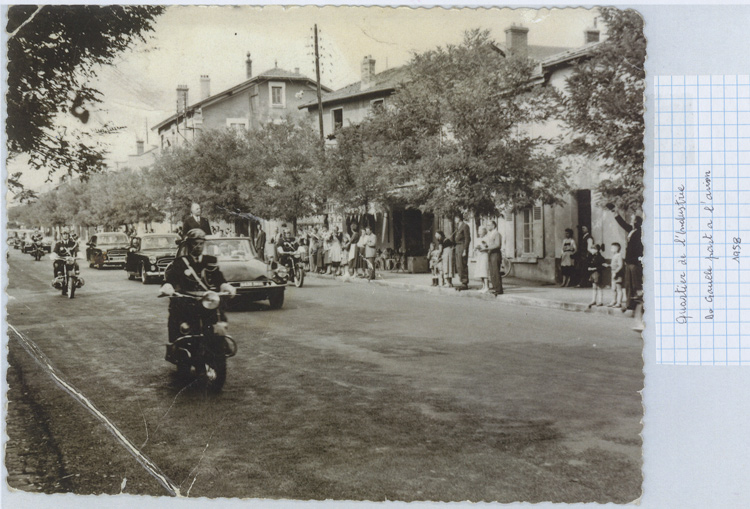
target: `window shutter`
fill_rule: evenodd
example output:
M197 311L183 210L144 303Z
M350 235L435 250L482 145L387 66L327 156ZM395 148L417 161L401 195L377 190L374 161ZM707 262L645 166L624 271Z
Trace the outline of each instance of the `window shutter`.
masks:
M534 255L538 257L544 257L544 233L543 210L541 206L533 206L533 247Z

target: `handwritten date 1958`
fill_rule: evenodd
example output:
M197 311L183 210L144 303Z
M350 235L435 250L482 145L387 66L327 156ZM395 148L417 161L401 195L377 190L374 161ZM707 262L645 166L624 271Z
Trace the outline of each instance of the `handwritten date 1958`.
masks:
M736 261L739 265L740 262L739 257L740 257L741 247L741 238L737 237L734 237L733 240L732 251L733 257L732 259Z

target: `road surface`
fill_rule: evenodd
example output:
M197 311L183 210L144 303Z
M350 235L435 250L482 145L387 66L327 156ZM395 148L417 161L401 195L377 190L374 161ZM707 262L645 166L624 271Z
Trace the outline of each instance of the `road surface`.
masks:
M13 250L9 257L8 322L39 348L60 374L105 415L185 496L311 499L477 501L631 502L641 495L642 341L626 319L409 292L373 285L348 284L310 278L302 289L288 288L285 307L275 312L263 304L229 315L231 334L238 340L239 352L228 361L228 379L222 394L216 395L174 377L174 367L163 360L167 315L167 300L156 298L158 287L127 280L124 271L81 268L86 284L71 301L51 288L51 261L38 262ZM9 341L8 469L10 486L27 491L167 495L166 491L91 413L61 389L11 335Z

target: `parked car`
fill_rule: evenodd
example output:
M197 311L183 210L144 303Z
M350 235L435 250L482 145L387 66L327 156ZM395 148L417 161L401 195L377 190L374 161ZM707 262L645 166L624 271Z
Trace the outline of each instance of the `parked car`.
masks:
M268 300L272 309L280 309L283 305L285 288L288 281L282 266L270 266L261 260L255 250L250 238L246 237L213 237L209 236L206 240L204 254L215 256L218 260L218 264L227 282L237 289L237 296L232 299L233 304L264 300ZM186 246L181 246L177 254L178 258L186 255Z
M180 237L176 234L147 234L132 239L131 246L128 250L124 267L129 279L139 279L144 285L153 280L163 280L166 267L174 260L178 248L177 243Z
M128 250L129 244L128 236L124 233L120 232L105 232L92 235L87 245L86 253L86 257L90 267L94 267L100 269L104 267L124 267Z
M51 253L54 242L54 238L50 236L47 236L43 237L42 242L43 250L47 252L47 253Z

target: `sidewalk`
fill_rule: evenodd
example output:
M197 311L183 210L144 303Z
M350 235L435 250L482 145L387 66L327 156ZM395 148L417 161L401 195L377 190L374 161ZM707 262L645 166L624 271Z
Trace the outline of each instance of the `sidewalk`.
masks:
M454 288L433 287L430 273L416 274L383 271L377 273L377 279L369 282L365 279L356 277L352 278L336 277L329 275L306 273L307 277L333 279L343 282L357 284L376 284L411 291L418 291L462 298L472 298L524 305L591 313L607 314L620 317L631 317L631 312L624 313L618 308L610 308L605 305L611 301L612 289L603 289L603 306L588 307L592 297L592 290L588 288L562 288L552 284L509 277L503 279L504 294L496 297L491 294L478 293L482 286L476 281L470 281L470 290L457 292Z

